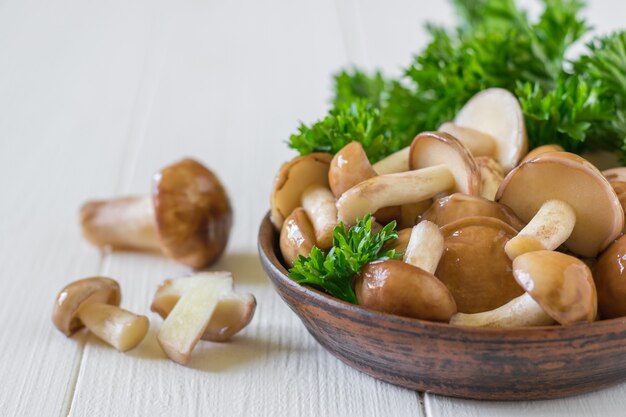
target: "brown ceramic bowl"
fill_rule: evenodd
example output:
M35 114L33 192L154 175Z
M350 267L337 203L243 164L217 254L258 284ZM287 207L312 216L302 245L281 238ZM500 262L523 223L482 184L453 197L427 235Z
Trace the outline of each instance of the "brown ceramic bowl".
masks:
M626 380L626 318L622 318L577 325L508 329L468 328L384 314L338 300L314 289L296 283L287 277L278 248L278 235L266 215L260 227L258 246L262 265L281 297L298 316L315 339L327 350L348 365L379 379L410 389L457 397L494 400L521 400L557 398L596 390Z

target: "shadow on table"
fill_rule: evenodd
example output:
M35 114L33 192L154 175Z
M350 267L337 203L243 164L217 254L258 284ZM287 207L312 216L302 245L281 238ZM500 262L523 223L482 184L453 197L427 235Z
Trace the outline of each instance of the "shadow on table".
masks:
M269 280L261 266L257 252L235 252L233 253L226 253L221 257L219 261L210 268L212 270L222 270L231 271L234 277L235 283L250 284L268 284Z

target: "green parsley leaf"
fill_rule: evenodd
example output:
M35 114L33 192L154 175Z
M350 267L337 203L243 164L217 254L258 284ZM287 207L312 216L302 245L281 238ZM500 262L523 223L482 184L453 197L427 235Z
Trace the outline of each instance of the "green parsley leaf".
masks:
M335 108L348 105L359 100L363 100L376 108L381 108L386 92L387 82L379 71L370 76L360 70L354 69L351 71L342 71L334 76L335 84L335 96L333 102Z
M385 243L398 237L395 230L396 224L394 220L377 233L372 233L372 217L368 214L348 230L342 222L333 230L333 247L326 254L315 246L308 257L300 256L294 262L294 267L289 270L289 277L302 284L318 287L336 298L355 304L357 303L356 296L352 287L352 282L355 275L359 273L365 264L378 260L399 259L402 255L394 250L381 251Z

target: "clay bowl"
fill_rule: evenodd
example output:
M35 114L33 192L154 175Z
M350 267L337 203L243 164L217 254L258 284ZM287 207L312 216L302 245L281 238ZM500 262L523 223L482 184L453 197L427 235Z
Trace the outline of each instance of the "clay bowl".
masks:
M626 380L626 318L615 319L575 325L510 329L469 328L396 316L377 312L341 301L309 287L301 286L287 277L278 248L278 235L266 215L260 227L258 246L262 265L281 297L298 316L312 336L329 352L350 366L381 380L410 389L457 397L493 400L520 400L558 398L596 390Z

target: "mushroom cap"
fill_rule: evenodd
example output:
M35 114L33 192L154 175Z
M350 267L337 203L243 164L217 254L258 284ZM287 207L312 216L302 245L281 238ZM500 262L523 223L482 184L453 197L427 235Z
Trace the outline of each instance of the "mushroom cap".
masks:
M518 161L526 154L528 148L526 132L522 110L516 97L507 90L499 88L489 88L478 93L469 100L457 114L454 121L457 125L476 130L489 135L495 140L497 149L495 157L502 165L507 172L517 165Z
M581 321L594 321L597 314L597 296L592 274L588 266L578 258L555 251L541 250L518 255L513 262L513 272L516 280L519 284L544 310L550 316L559 323L564 324Z
M153 187L153 198L157 228L164 253L173 259L197 269L210 265L221 255L227 244L232 223L232 212L228 196L222 184L216 175L200 163L191 159L185 159L166 167L154 176Z
M299 207L292 212L287 218L283 224L280 235L279 243L282 255L285 262L289 267L293 266L293 261L299 257L299 255L308 256L316 242L315 232L311 223L306 213L303 208Z
M421 319L446 322L457 312L455 301L446 287L433 275L419 268L398 260L388 260L368 263L363 268L355 280L355 288L358 304L382 312Z
M610 169L604 170L602 171L602 175L610 182L616 181L619 182L626 182L626 167L616 167Z
M439 165L445 165L450 171L455 179L455 185L450 192L461 192L465 194L476 195L480 193L481 182L479 169L468 149L454 137L444 132L424 132L417 135L412 142L410 150L409 163L411 170L419 169Z
M392 240L388 241L383 247L382 251L395 250L398 252L405 252L412 233L413 226L406 228L402 229L397 232L399 238Z
M119 285L116 281L110 278L97 276L78 280L67 285L58 294L53 311L52 320L55 326L67 336L69 336L84 326L78 317L78 312L82 304L86 302L95 302L119 306L121 299L121 293Z
M303 192L310 186L316 184L322 185L328 188L328 172L333 155L326 153L312 153L310 154L297 157L286 163L281 167L275 178L270 200L270 220L277 230L280 230L286 217L290 215L292 211L301 205L301 197Z
M605 248L617 238L623 227L624 221L624 212L615 192L609 183L593 165L578 155L565 152L546 152L520 165L508 174L503 181L496 196L497 201L510 207L522 221L529 222L547 200L560 200L570 205L576 213L576 222L573 232L565 244L569 250L581 256L592 257Z
M441 227L463 218L476 216L496 218L508 224L518 231L522 229L525 225L515 214L510 208L504 205L479 196L472 196L459 193L456 193L451 195L440 198L435 201L428 210L421 215L420 220L429 220Z
M329 187L337 199L348 189L361 182L377 175L369 161L361 143L353 141L336 153L332 159L328 173Z
M608 247L599 257L597 262L594 267L593 274L598 296L598 305L601 317L606 319L626 316L626 236L622 236Z
M465 217L444 226L440 229L444 237L444 252L435 274L450 290L457 304L459 312L466 313L476 313L492 310L503 305L524 292L513 278L511 261L505 252L504 247L509 240L517 234L516 230L506 223L498 219L490 217Z
M534 158L539 155L543 153L556 151L560 152L564 151L563 147L557 144L546 144L548 145L543 145L535 148L529 151L524 157L521 162L525 162L526 161Z

